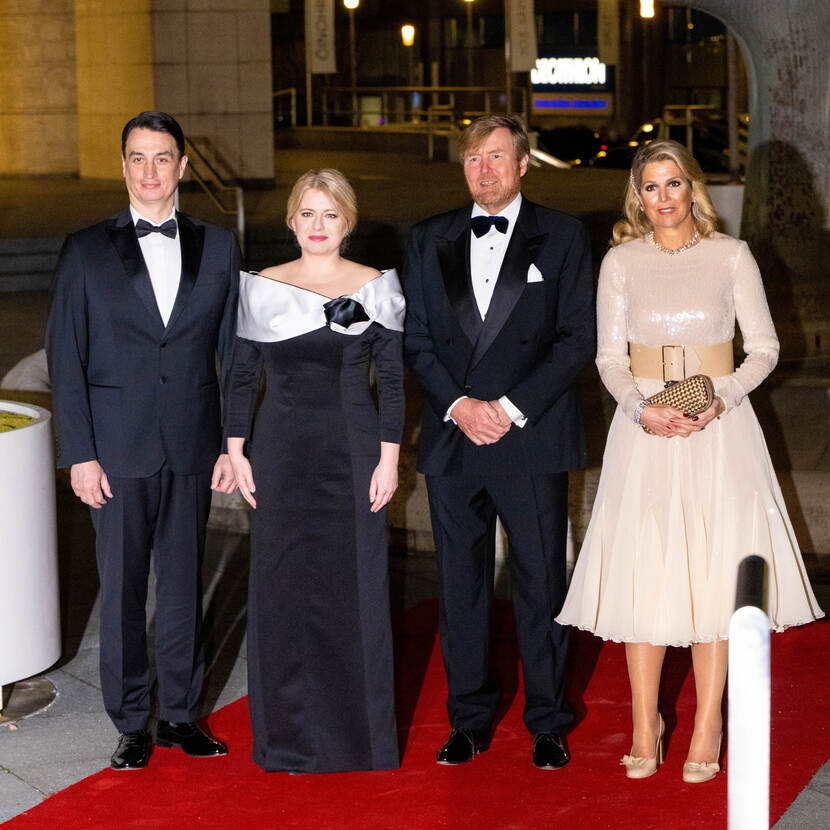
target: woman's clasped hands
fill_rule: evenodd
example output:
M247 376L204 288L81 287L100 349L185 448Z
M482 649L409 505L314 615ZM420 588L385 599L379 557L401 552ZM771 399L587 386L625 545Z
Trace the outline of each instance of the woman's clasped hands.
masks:
M688 416L678 409L669 405L651 404L645 406L640 415L639 423L646 426L655 435L661 437L689 437L692 433L701 431L714 419L723 413L725 407L721 398L716 397L711 405L704 411L695 416Z

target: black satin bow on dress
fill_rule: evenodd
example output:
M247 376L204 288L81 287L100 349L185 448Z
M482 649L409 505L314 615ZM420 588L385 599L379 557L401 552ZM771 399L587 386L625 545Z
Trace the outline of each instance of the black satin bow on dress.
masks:
M476 237L479 238L489 232L490 228L494 226L499 233L506 233L509 225L509 220L503 216L480 215L471 218L471 228Z
M145 237L151 233L158 232L170 238L175 238L177 234L177 224L175 219L172 218L157 226L143 219L139 219L136 223L136 234L138 238Z
M347 297L338 297L326 302L323 306L326 318L328 324L335 323L344 328L348 328L352 323L370 320L363 306L355 300Z

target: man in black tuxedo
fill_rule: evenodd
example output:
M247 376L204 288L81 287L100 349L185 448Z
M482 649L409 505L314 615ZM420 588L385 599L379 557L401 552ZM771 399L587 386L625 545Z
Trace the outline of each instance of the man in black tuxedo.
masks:
M524 721L533 738L532 759L537 768L552 769L566 765L570 757L561 736L573 719L563 696L567 641L565 630L554 621L566 594L567 470L586 464L586 450L575 386L576 377L595 351L594 291L587 232L579 220L535 204L519 195L529 159L529 139L520 121L513 116L491 115L478 119L462 135L460 152L473 205L433 217L413 227L405 277L407 304L405 347L407 362L423 386L427 399L420 438L419 469L426 477L441 589L440 634L449 692L447 705L452 732L437 756L440 764L462 764L487 747L499 693L490 676L488 656L496 515L508 534L510 572L525 691Z
M147 728L150 700L145 611L151 550L157 582L155 639L160 718L155 742L162 746L180 746L187 754L204 757L227 754L226 745L205 733L195 722L202 683L204 660L199 637L202 609L201 564L212 488L230 494L237 484L226 454L221 454L220 387L216 371L216 353L225 365L232 353L241 255L233 233L175 211L175 193L187 163L181 126L167 113L144 112L127 123L122 134L122 163L130 207L104 222L70 235L63 246L54 281L46 338L58 443L58 465L71 467L72 490L92 509L101 592L100 667L104 706L121 735L110 765L119 770L146 767L153 744Z

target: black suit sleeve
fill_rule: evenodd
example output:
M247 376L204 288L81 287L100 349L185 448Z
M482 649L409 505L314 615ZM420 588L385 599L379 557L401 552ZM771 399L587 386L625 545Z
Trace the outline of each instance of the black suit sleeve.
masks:
M428 401L437 414L443 418L449 406L456 400L466 394L453 379L436 354L430 330L430 323L424 294L426 287L422 250L424 243L423 226L416 226L413 230L408 248L404 278L404 289L407 309L404 342L404 352L407 364L416 376L425 391Z
M47 322L45 343L52 394L58 449L57 466L62 467L97 459L97 455L87 387L87 371L89 352L89 336L85 284L85 270L77 242L71 235L63 245L52 285L50 308Z
M504 393L515 406L532 422L537 422L544 414L575 381L585 364L596 354L595 302L589 238L584 224L578 222L558 277L558 300L551 330L552 339L550 345L541 352L540 358L525 376Z

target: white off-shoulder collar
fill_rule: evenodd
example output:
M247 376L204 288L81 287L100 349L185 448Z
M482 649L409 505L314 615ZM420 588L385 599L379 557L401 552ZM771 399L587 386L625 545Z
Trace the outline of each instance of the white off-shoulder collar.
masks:
M240 290L237 323L237 336L259 342L276 342L292 338L326 326L325 303L331 299L308 289L264 277L254 272L242 271L240 275ZM361 335L374 321L387 329L403 332L405 302L397 272L390 268L366 283L353 294L345 295L361 304L369 317L368 321L354 322L347 328L331 322L330 329L343 334Z

